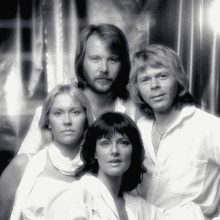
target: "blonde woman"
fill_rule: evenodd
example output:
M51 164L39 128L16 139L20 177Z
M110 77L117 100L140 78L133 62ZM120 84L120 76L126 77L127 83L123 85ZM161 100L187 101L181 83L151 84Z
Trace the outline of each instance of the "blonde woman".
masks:
M44 149L34 155L23 154L16 156L5 170L0 180L0 212L1 220L36 219L44 219L43 213L44 207L49 197L56 193L60 190L64 188L75 179L75 171L82 163L80 156L81 147L84 140L84 135L88 127L92 121L92 117L90 105L88 100L82 91L73 85L59 85L51 91L45 101L41 117L39 124L47 140L47 144Z

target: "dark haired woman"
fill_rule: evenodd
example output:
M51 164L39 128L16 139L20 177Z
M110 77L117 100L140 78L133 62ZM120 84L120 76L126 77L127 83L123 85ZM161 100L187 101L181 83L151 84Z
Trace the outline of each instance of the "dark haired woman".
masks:
M81 154L84 164L78 170L76 175L81 179L71 184L69 188L60 193L51 200L47 208L47 212L45 215L47 220L57 220L61 219L70 220L76 219L78 220L93 219L112 220L116 219L127 220L164 219L161 213L153 206L141 198L132 194L131 191L141 182L142 176L146 169L143 165L144 151L142 141L136 125L129 117L121 113L114 113L110 112L102 115L94 122L88 130Z

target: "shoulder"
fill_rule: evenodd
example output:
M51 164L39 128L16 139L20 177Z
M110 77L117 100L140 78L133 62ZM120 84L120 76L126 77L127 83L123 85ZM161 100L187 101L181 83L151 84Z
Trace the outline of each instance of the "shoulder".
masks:
M17 155L6 168L2 174L0 181L0 188L1 192L3 189L4 193L5 194L11 195L10 194L14 195L26 169L29 159L27 155L25 154L19 154L21 155Z
M41 113L43 108L43 106L40 106L36 108L36 113Z
M125 197L126 201L130 203L130 207L133 207L131 208L136 209L139 214L140 219L155 219L155 215L156 216L160 215L160 213L159 209L154 206L144 199L137 195L135 195L132 193L125 193ZM145 217L148 216L147 218Z
M187 123L187 120L190 125L192 124L197 127L201 130L201 129L209 131L213 130L220 129L220 118L203 110L196 108L195 109L195 110L191 117L189 117L186 121Z
M36 108L34 117L37 118L39 118L39 120L42 113L43 107L44 106L40 106Z
M68 189L74 191L76 191L76 189L82 193L82 191L84 195L85 194L93 192L96 187L94 186L97 186L97 178L93 176L90 174L86 174L84 175L77 181L72 182L69 186Z
M200 118L204 118L206 120L211 120L211 122L216 121L214 122L220 123L220 118L210 113L200 109L196 108L195 113L196 116Z
M20 154L16 156L6 168L2 175L2 179L4 177L8 178L13 177L13 179L17 177L17 179L21 178L23 175L26 169L27 165L29 161L29 158L27 154Z
M50 210L50 212L55 211L60 207L65 207L65 210L62 211L71 210L75 210L76 213L76 211L78 206L78 211L87 203L91 203L92 200L93 202L93 198L91 194L91 190L89 186L90 182L85 183L87 182L85 181L89 179L87 178L83 178L83 176L80 180L74 181L65 189L59 192L49 200L45 209L46 211ZM75 209L72 208L75 207Z
M149 119L144 116L143 116L140 118L139 119L137 122L137 126L141 129L141 128L145 128L152 125L153 121L152 119Z
M150 207L151 207L151 204L141 197L132 193L133 192L127 192L125 193L124 194L125 198L129 201L133 203L136 203L136 205L141 206L146 205Z

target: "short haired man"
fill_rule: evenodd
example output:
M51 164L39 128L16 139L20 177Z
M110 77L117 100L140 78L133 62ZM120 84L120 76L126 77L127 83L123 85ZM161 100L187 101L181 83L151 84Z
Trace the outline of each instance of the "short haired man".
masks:
M196 101L189 92L189 83L182 64L177 54L172 50L164 46L158 45L151 45L146 49L135 54L132 70L132 77L130 83L135 103L144 116L138 120L137 124L141 131L145 147L146 154L145 165L148 170L138 190L141 196L156 206L163 209L169 209L191 203L199 205L205 218L212 219L219 215L220 205L220 119L201 110L196 107Z
M90 25L83 30L79 38L79 44L76 52L75 67L75 72L77 79L76 85L83 89L91 104L94 119L106 111L117 111L125 113L135 120L136 115L136 111L132 101L126 88L129 81L130 67L129 50L126 38L121 29L111 24L100 24L98 25ZM38 124L42 109L40 106L36 111L33 121L26 137L21 146L19 153L34 153L39 151L42 146L42 139Z

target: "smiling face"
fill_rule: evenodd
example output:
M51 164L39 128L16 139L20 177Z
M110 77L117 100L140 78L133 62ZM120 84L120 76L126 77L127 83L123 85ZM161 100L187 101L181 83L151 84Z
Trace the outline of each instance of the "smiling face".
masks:
M113 176L122 177L125 172L129 169L131 162L132 150L133 148L131 143L129 139L124 135L123 137L121 134L117 133L110 137L102 137L101 139L97 140L96 144L95 159L97 159L99 166L98 177L100 178L104 178L107 176Z
M71 95L66 93L64 93L56 96L53 104L49 113L49 126L47 126L51 129L53 136L54 140L54 144L59 146L77 144L80 140L82 136L84 131L84 127L86 119L86 114L84 109L81 105L80 103L75 97L71 97Z
M88 87L97 93L105 94L111 91L120 71L121 67L121 62L118 55L111 52L108 47L105 41L101 39L96 35L93 35L88 38L86 45L86 48L84 60L84 73L87 83Z
M144 70L140 71L137 76L137 80L138 88L142 97L147 104L151 107L154 113L167 113L171 111L175 108L174 104L174 100L177 94L178 83L175 77L168 68L164 67L158 68L153 68L149 67Z

